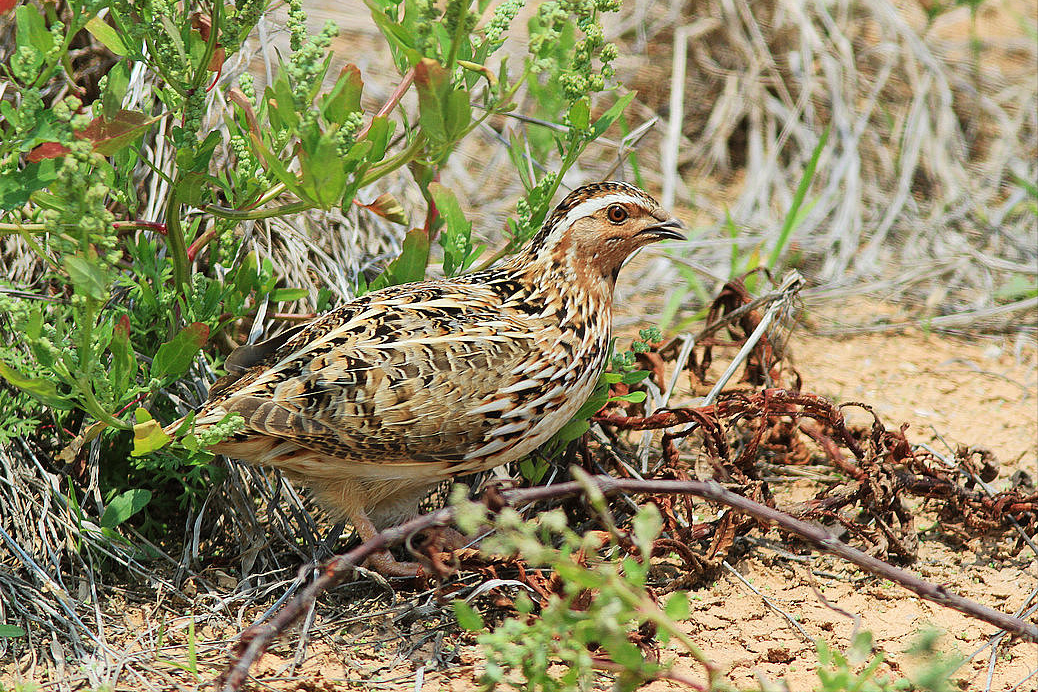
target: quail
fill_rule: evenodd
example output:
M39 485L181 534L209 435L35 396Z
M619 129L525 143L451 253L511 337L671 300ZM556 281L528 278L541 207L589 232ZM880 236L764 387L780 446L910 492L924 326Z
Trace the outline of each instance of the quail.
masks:
M588 398L606 364L610 341L612 296L620 267L638 248L665 239L683 239L680 223L637 187L618 182L601 182L575 189L556 207L527 247L497 266L453 278L397 285L368 293L306 323L258 344L239 347L226 360L227 375L215 382L193 422L197 431L233 413L242 415L245 426L210 450L251 463L277 468L310 488L320 504L353 525L363 540L414 516L428 490L452 477L484 470L524 457L556 433ZM369 559L369 565L387 575L415 575L419 567L382 553Z

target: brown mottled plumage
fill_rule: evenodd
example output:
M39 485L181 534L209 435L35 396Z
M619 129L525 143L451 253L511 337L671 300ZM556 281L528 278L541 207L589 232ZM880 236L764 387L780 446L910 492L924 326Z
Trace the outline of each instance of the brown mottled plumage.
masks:
M276 467L311 487L320 503L349 519L363 538L416 515L418 501L435 485L454 476L484 470L523 457L552 436L588 398L605 363L610 336L612 292L619 269L632 252L649 243L682 236L674 229L681 227L650 196L627 184L610 182L585 186L565 197L527 248L500 266L451 279L419 282L377 290L263 343L239 348L227 360L228 375L214 384L195 420L196 427L211 425L233 411L245 417L245 429L211 449L251 463ZM413 574L418 565L394 562L386 553L374 564L386 573Z

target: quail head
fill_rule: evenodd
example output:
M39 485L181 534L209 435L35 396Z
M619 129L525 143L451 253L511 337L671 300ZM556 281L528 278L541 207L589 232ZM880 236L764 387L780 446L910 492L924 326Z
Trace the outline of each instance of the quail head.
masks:
M307 323L288 330L263 343L239 347L226 360L227 375L215 383L195 419L196 428L211 425L233 412L244 417L244 428L210 449L247 462L275 467L312 488L320 504L349 520L363 539L416 515L418 503L432 487L451 477L488 469L526 456L559 430L588 398L605 364L609 347L613 288L622 265L637 249L660 240L681 239L680 224L645 193L625 183L605 182L584 186L570 193L549 216L540 231L522 251L493 268L449 279L416 282L373 291ZM419 565L397 562L385 552L368 563L386 574L414 575Z

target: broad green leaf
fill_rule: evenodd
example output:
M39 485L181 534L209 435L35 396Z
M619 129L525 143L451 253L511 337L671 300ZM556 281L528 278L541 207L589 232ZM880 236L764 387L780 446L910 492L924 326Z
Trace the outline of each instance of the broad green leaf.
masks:
M371 142L371 147L366 156L369 161L376 162L384 158L389 139L395 129L395 121L391 121L385 116L377 116L372 119L368 132L363 141L358 143L355 147L366 142Z
M199 351L209 338L209 328L206 324L196 322L188 325L169 341L161 345L155 355L150 372L152 378L161 380L170 375L178 377L184 374Z
M121 105L128 87L130 74L129 69L130 61L121 60L109 70L105 88L101 96L102 100L102 117L108 120L114 119L121 109Z
M484 623L482 618L478 612L467 603L460 599L455 599L452 604L458 624L462 629L474 632L484 630Z
M555 438L562 444L567 444L572 441L578 439L587 432L590 426L587 418L573 418L555 433Z
M611 659L623 669L631 671L637 671L644 665L645 661L637 645L627 640L617 639L610 639L603 643L608 652Z
M161 119L163 115L150 117L141 112L126 110L119 110L111 120L103 117L94 118L85 130L76 133L77 137L92 140L95 151L106 156L110 156L131 143L146 131L150 125Z
M100 527L113 529L141 510L150 502L152 495L151 491L137 488L128 490L113 498L108 504L99 522Z
M590 121L590 108L587 98L580 98L571 106L568 115L569 124L573 127L582 131L588 128Z
M95 262L77 255L66 255L63 264L78 294L100 301L106 300L109 294L108 287L108 280L103 269L94 257Z
M293 128L297 127L299 123L299 115L295 109L293 92L286 76L287 70L282 64L280 73L271 86L267 88L265 94L268 105L272 123L279 129L284 129L284 127ZM278 123L282 124L278 128ZM277 121L274 120L277 115Z
M0 211L8 211L22 206L28 201L31 194L53 183L57 178L57 169L54 161L50 159L27 163L23 169L11 171L0 177Z
M21 627L4 623L5 624L0 624L0 638L16 638L25 636L26 631Z
M675 621L681 621L689 619L690 615L690 610L688 597L686 592L682 591L674 591L667 600L664 611L668 618Z
M463 89L456 89L449 92L445 104L444 118L447 137L451 141L459 139L471 122L471 109L468 92Z
M321 207L327 209L336 204L342 197L346 187L346 175L335 139L331 133L325 132L320 135L312 148L301 152L299 157L302 176L301 185Z
M376 290L388 286L423 280L428 262L430 243L428 235L423 229L416 228L409 231L405 237L400 256L391 262L387 269L369 285L369 290Z
M623 374L620 381L625 384L629 385L639 383L648 377L650 371L642 370L632 371Z
M43 14L32 3L25 3L16 8L16 42L19 47L34 47L40 54L39 59L42 65L43 56L53 48L53 37L47 29Z
M636 391L621 395L613 396L608 399L609 402L615 402L620 401L632 403L642 403L646 398L646 392L642 391Z
M453 192L436 181L427 186L438 211L445 221L446 226L439 238L439 244L443 247L444 253L443 267L445 275L452 276L465 269L471 248L471 224L466 218Z
M414 67L414 83L418 93L419 103L419 123L428 140L435 145L441 145L447 143L449 134L445 120L446 106L450 84L450 73L436 61L429 58L424 58Z
M0 375L11 385L28 393L45 405L60 410L68 410L74 407L68 398L57 393L56 385L52 380L41 378L32 378L26 377L5 363L0 360Z
M89 33L104 45L113 53L120 56L126 56L128 53L127 49L118 32L111 26L98 16L95 16L86 23L85 27Z
M92 142L94 151L106 156L111 156L133 143L135 139L143 134L149 126L164 116L149 117L142 113L134 111L119 110L110 120L103 115L93 119L85 129L74 133L78 139L86 139ZM54 141L41 144L33 149L27 159L32 162L55 158L66 155L69 151L67 147Z
M271 291L269 295L272 302L288 302L298 300L309 295L309 291L302 288L282 288Z
M361 111L360 101L363 89L363 81L359 70L354 64L348 64L343 67L335 84L329 93L322 98L321 112L326 121L341 124L350 113Z

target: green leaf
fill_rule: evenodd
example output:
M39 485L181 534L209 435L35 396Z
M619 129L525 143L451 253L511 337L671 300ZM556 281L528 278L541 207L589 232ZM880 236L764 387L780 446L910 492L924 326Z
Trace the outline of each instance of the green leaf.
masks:
M331 133L325 131L318 138L312 149L300 151L301 184L304 190L324 209L329 209L341 199L346 187L346 174L336 141Z
M828 125L823 132L808 162L794 195L792 203L787 213L777 241L767 261L768 268L774 270L786 248L793 232L802 219L799 216L799 212L814 177L817 164L828 140L830 129Z
M562 444L567 444L572 441L578 439L587 432L590 426L589 421L585 418L573 418L555 433L555 439Z
M640 370L636 371L631 371L623 374L620 381L625 384L630 385L638 383L647 378L650 373L645 370Z
M127 391L130 381L136 376L138 367L134 351L129 339L130 327L129 315L123 314L113 327L112 339L109 345L109 349L112 355L111 380L113 389L118 397Z
M120 56L126 56L128 51L118 32L111 26L98 16L94 16L85 25L86 30L105 46L113 53Z
M657 507L653 504L645 504L635 515L632 520L633 541L641 553L644 561L649 559L653 542L658 538L663 526L663 520Z
M632 403L642 403L646 398L646 392L642 391L638 391L634 392L631 392L627 394L609 397L608 402L615 402L620 401Z
M570 125L575 128L582 131L588 127L590 122L590 108L587 98L581 98L574 102L569 111L568 118Z
M16 638L25 636L26 631L21 627L4 623L5 624L0 624L0 638Z
M383 159L389 142L390 137L395 128L395 121L391 121L385 116L375 116L372 120L365 138L354 147L370 142L371 146L365 155L368 161L376 162Z
M445 221L446 226L439 238L439 244L443 247L444 253L443 266L445 275L452 276L465 269L472 262L469 258L471 251L471 224L466 218L454 193L438 182L431 182L428 187L438 211Z
M430 243L428 235L424 230L415 228L408 232L404 240L401 255L390 263L386 270L370 283L369 290L377 290L384 287L423 280L428 262Z
M690 608L687 593L683 591L675 591L668 598L664 608L664 612L669 619L676 621L682 621L690 618Z
M309 290L301 288L282 288L271 291L269 295L272 302L288 302L298 300L309 295Z
M209 326L203 323L195 322L187 326L170 340L160 346L153 360L150 374L152 378L161 380L171 375L177 377L184 374L199 351L209 338Z
M29 199L31 194L53 183L57 178L57 168L54 161L50 159L45 159L37 162L27 163L23 169L9 172L0 177L0 211L8 211L23 206Z
M349 114L361 110L361 97L363 89L363 81L359 70L354 64L348 64L343 67L335 84L329 92L321 99L321 111L326 121L341 125Z
M100 527L113 529L141 510L150 502L152 495L151 491L137 488L128 490L113 498L108 504L99 522Z
M103 269L96 261L96 256L93 262L86 258L75 255L66 255L63 264L75 288L76 293L98 301L103 301L107 299L109 294L108 287L108 280Z
M315 202L303 190L296 175L290 171L277 155L269 149L265 145L256 133L250 132L250 140L252 144L253 151L259 154L264 163L267 172L273 174L281 183L285 185L286 189L302 199L311 202Z
M133 427L134 434L133 445L130 456L142 456L158 449L169 443L171 439L164 431L161 425L151 417L150 413L142 407L138 407L134 412L136 422Z
M53 37L47 29L43 15L33 4L27 3L16 8L16 42L19 47L30 46L36 49L39 53L44 54L50 51L53 46ZM43 59L41 54L40 59L41 64Z
M419 123L428 140L435 145L444 145L448 140L449 134L445 120L446 106L450 85L450 72L436 61L429 58L424 58L414 67L414 83L418 93L419 103Z
M473 632L484 630L484 623L482 618L478 612L467 603L460 599L455 599L452 603L456 618L460 627L465 630Z
M460 138L471 123L471 109L468 92L463 89L455 89L448 94L445 104L444 120L447 137L451 142Z
M68 410L73 408L71 401L66 397L57 393L56 385L52 380L41 378L32 378L26 377L5 363L0 360L0 375L11 385L28 393L45 405L60 410Z
M105 88L101 96L102 102L102 116L107 120L113 120L119 111L129 84L129 61L121 60L107 73L107 80Z
M120 110L110 119L100 116L93 119L85 130L76 133L77 137L92 140L95 151L105 156L110 156L133 143L136 138L141 135L154 123L161 119L163 115L150 117L141 112L126 110Z
M599 119L595 121L591 128L592 134L591 139L596 139L601 135L621 116L623 112L636 96L637 92L633 91L626 94L602 114Z
M625 670L630 671L637 671L641 669L645 661L637 645L625 640L609 640L604 643L611 659Z
M287 68L282 64L279 71L279 75L272 84L265 91L264 97L269 109L270 121L278 130L297 127L299 123L299 115L295 109L293 93L287 77Z

